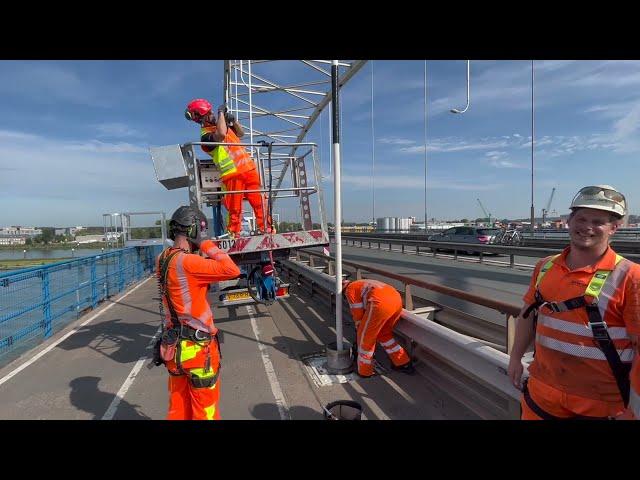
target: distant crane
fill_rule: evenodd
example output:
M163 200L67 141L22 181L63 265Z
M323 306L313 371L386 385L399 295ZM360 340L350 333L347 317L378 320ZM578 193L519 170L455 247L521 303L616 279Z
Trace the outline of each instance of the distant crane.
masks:
M486 217L488 217L488 221L490 227L491 225L491 213L488 213L487 211L481 202L479 198L478 197L477 201L479 204Z
M546 217L549 212L550 207L553 199L556 188L554 186L553 188L546 206L547 207L542 210L542 223L543 227L546 222Z

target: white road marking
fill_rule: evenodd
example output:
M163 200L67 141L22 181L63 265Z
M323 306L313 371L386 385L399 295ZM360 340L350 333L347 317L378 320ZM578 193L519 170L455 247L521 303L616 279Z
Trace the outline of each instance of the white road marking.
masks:
M160 326L145 349L146 351L144 355L137 361L123 384L120 388L112 402L103 416L100 420L112 420L121 401L132 384L143 365L149 358L148 351L152 349L155 342L162 330L162 326Z
M260 334L257 322L254 316L255 311L252 305L247 305L246 308L251 320L251 324L260 352L265 369L276 403L280 416L282 420L289 420L291 419L288 406L275 372L273 365L269 357L266 345L260 341Z
M0 385L1 385L26 368L35 362L62 342L75 333L79 331L80 328L88 324L100 315L115 305L121 300L128 296L155 276L151 276L117 299L100 311L91 316L77 327L72 330L27 361L0 379Z

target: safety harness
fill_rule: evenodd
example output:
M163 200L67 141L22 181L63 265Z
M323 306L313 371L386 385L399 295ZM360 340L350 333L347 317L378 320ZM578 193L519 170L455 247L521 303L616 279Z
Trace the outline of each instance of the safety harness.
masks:
M161 338L161 343L169 345L175 345L176 351L174 360L177 368L177 372L173 372L168 369L169 373L174 376L187 375L187 372L183 369L181 360L182 352L182 344L181 340L188 340L205 349L207 354L204 369L205 373L209 371L211 367L211 359L209 345L213 339L217 342L218 350L220 353L220 347L217 335L212 335L207 332L202 332L180 322L176 311L167 290L167 286L168 268L172 259L184 250L178 249L160 257L159 265L160 275L159 281L161 294L166 300L170 311L171 325L170 329L164 329ZM220 371L221 364L213 376L202 378L195 375L189 375L192 385L198 388L210 387L215 384Z
M527 318L532 311L534 315L534 331L537 327L539 308L546 307L557 313L585 307L588 315L588 322L587 326L591 331L598 347L603 353L609 365L614 376L625 406L629 404L630 390L630 381L629 374L631 367L631 363L624 363L621 359L609 333L607 326L598 307L598 299L608 279L612 273L629 261L623 257L616 254L615 266L613 270L599 270L595 272L590 281L583 296L572 298L564 301L552 302L547 301L543 298L539 288L541 282L546 273L553 267L554 261L560 254L551 257L541 269L536 280L535 301L523 312L523 317ZM546 419L562 419L546 412L537 405L530 396L525 381L523 385L524 399L528 406L539 416ZM600 419L600 417L592 417L578 416L571 418L582 419ZM592 297L593 301L587 302L586 297Z

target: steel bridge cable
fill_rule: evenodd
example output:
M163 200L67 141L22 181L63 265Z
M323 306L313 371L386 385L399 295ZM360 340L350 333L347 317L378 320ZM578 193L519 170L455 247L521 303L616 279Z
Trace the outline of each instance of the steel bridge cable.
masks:
M534 60L531 60L531 209L530 214L531 218L531 222L530 229L532 239L534 236L534 219L535 215L534 208L534 139L535 129L534 106L534 81L535 77L534 70Z

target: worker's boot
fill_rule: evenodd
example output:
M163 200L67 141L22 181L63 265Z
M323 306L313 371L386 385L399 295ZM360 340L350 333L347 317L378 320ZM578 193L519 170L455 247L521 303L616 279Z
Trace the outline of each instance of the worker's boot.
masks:
M392 365L392 369L406 374L411 375L415 374L416 371L414 366L410 360L409 362L403 365L399 366Z

